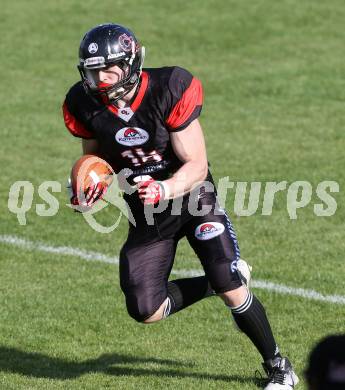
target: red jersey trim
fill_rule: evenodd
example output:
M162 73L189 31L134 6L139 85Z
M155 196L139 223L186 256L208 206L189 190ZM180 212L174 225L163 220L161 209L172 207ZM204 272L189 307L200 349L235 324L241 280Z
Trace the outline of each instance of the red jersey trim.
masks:
M141 82L138 93L137 94L134 100L130 106L131 109L133 113L138 109L143 99L146 92L148 86L149 76L147 72L143 71L141 75ZM118 110L120 109L113 105L109 104L107 104L107 108L113 113L117 116L118 116Z
M67 128L73 136L79 137L82 138L93 138L93 137L92 133L87 130L86 129L68 110L66 102L65 101L62 107L64 120L64 121Z
M202 105L203 99L203 94L201 82L197 78L193 78L188 88L184 91L183 95L173 108L168 117L166 121L167 126L173 129L180 127L188 120L193 113L196 107Z
M139 107L143 99L148 86L148 84L149 78L148 73L143 71L141 75L141 84L138 93L130 107L133 112L135 112Z

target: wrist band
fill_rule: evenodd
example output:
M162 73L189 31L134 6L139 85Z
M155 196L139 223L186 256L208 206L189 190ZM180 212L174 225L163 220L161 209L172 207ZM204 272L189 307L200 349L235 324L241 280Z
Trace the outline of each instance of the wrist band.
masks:
M162 189L162 199L166 200L169 199L170 199L170 189L168 185L163 181L157 181L157 182L160 186Z

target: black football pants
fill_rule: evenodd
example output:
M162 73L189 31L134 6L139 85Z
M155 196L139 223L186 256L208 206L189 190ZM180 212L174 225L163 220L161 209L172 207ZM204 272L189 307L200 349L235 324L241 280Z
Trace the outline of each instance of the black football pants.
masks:
M177 243L182 237L186 237L201 262L205 273L213 290L217 293L221 293L238 288L242 284L237 272L237 261L239 257L239 250L236 236L231 223L224 210L219 211L214 193L203 193L199 200L199 207L211 205L210 211L206 215L192 216L188 210L188 196L184 196L181 215L172 215L170 206L163 212L155 216L153 225L147 225L143 220L142 210L131 209L137 222L136 227L130 225L128 237L120 253L120 284L125 295L128 313L137 321L143 321L155 313L167 297L167 283L173 265Z

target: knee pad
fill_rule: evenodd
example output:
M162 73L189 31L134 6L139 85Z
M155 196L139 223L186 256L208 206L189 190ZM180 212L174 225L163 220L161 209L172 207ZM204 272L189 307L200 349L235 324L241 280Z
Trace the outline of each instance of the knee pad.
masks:
M219 259L211 263L204 265L204 269L207 277L212 288L215 292L217 294L223 293L230 290L233 290L243 285L243 283L237 270L237 266L236 262L231 260L227 258Z
M248 289L250 286L251 274L252 268L245 260L241 259L240 258L237 262L237 271L244 285L246 285Z
M142 296L139 299L135 296L126 296L126 303L128 314L136 321L142 323L147 319L153 315L159 308L162 302L159 303L158 306L154 304L153 300L150 300L148 297Z

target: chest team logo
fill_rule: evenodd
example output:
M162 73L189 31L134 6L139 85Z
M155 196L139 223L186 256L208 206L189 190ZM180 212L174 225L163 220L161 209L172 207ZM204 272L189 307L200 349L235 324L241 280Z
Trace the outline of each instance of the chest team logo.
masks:
M149 138L149 135L147 131L143 129L136 127L126 127L121 129L116 133L115 137L117 142L123 145L128 146L132 146L139 145L143 144L147 142Z
M224 225L218 222L210 222L199 225L195 230L195 237L199 240L208 240L213 238L223 233L225 229Z

